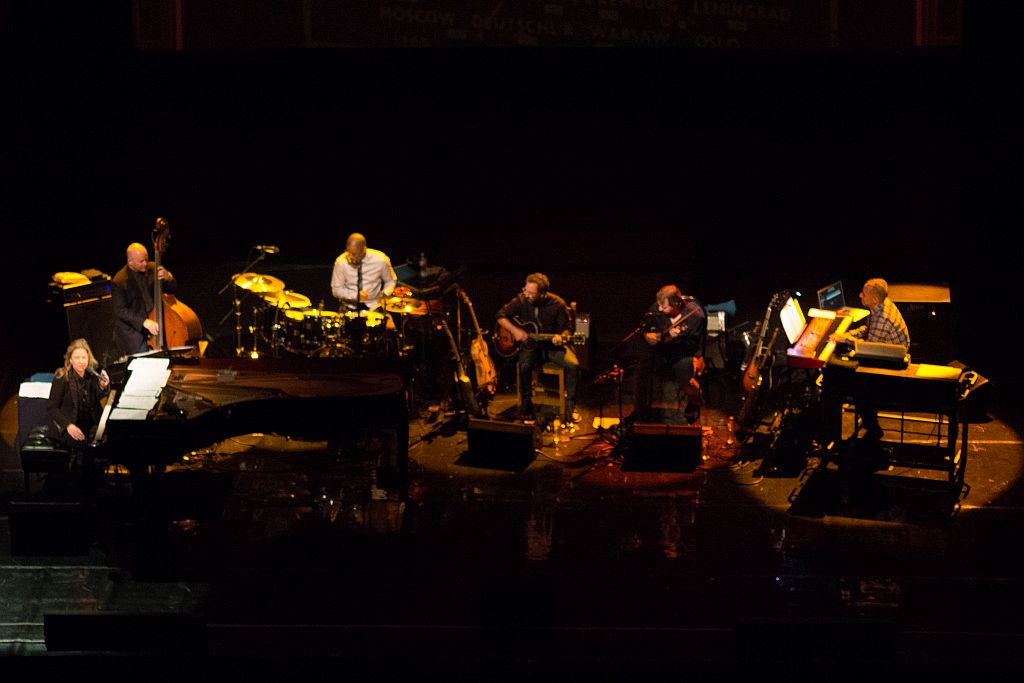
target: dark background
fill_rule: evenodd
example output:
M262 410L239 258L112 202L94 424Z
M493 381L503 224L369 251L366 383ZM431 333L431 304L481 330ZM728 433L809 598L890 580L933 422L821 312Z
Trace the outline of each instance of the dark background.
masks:
M762 25L743 34L761 36L749 49L697 50L692 34L676 35L668 47L509 49L499 37L480 48L457 47L426 32L438 47L421 50L387 50L397 36L377 26L363 41L350 29L336 47L319 47L289 3L258 3L247 20L218 18L207 3L184 3L183 50L138 49L137 2L51 15L33 3L4 3L4 264L12 292L0 326L6 392L31 372L56 368L67 341L66 317L48 286L53 273L93 268L112 275L124 264L124 247L133 240L148 244L156 216L168 219L172 234L163 260L180 280L179 300L193 308L217 347L232 348L231 296L217 293L245 265L256 243L281 247L253 270L273 274L312 300L329 299L330 266L349 232L359 230L398 265L419 252L448 269L464 267L464 282L485 328L531 270L550 274L554 290L592 314L601 340L612 343L629 329L661 285L673 280L708 304L736 299L738 311L730 325L760 318L772 294L783 288L799 289L806 310L819 286L842 278L852 304L865 278L949 284L953 302L941 316L954 355L996 381L1019 382L1021 372L1006 351L1020 330L1007 178L999 163L1010 154L1008 97L982 48L965 59L959 47L913 47L912 12L855 15L844 2L843 42L802 24L793 50Z

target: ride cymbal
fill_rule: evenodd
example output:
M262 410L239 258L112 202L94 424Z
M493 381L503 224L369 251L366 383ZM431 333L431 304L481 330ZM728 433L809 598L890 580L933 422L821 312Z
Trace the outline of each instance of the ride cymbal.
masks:
M281 280L272 276L251 272L237 275L233 279L233 283L240 288L256 293L277 292L284 290L286 284Z
M384 307L388 312L409 315L425 315L429 312L426 302L413 298L392 297L385 302Z
M291 291L281 291L277 292L269 292L261 296L269 304L281 308L295 309L300 308L309 308L311 305L311 300L307 297L299 293Z

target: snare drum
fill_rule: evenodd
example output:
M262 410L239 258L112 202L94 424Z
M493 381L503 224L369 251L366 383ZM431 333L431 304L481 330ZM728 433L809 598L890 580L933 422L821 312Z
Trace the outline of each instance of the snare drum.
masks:
M343 341L344 325L344 318L334 311L317 309L313 311L318 318L320 327L325 343L331 344Z

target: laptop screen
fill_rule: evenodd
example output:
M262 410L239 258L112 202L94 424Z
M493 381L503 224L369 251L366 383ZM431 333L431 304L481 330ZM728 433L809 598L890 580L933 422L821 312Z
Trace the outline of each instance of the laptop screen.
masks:
M823 310L838 311L846 306L845 298L841 281L837 281L819 289L817 292L818 300L818 307Z

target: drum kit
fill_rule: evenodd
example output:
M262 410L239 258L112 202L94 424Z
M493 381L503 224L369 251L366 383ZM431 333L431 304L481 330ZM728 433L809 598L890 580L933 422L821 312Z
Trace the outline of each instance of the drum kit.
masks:
M377 309L357 311L336 311L325 308L322 301L315 307L309 297L288 289L280 278L260 273L246 272L233 276L232 282L238 289L253 295L252 323L248 328L252 338L252 349L243 349L239 339L238 354L256 357L265 354L275 356L336 357L371 355L402 355L407 349L404 340L406 324L410 319L430 315L431 309L427 302L413 298L406 287L397 287L393 296L382 299ZM236 295L236 317L240 320L240 303Z

